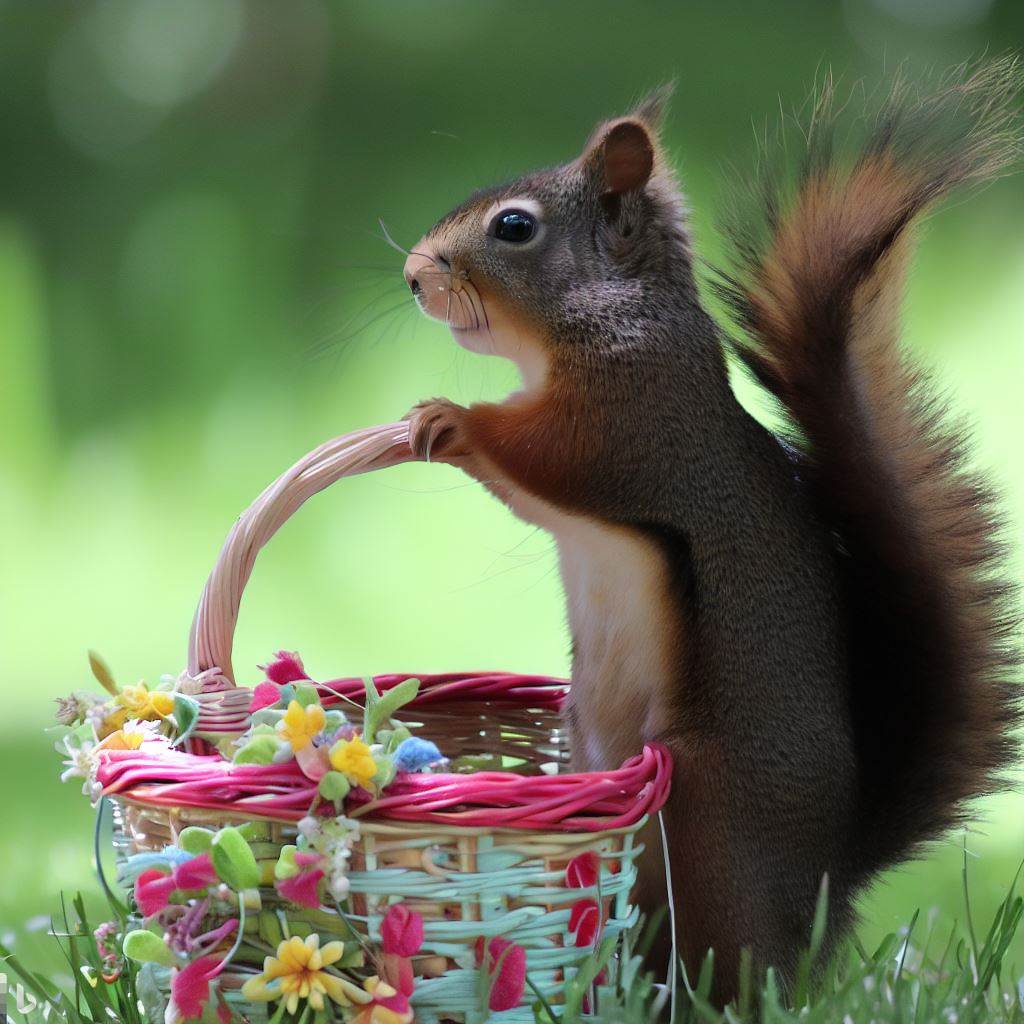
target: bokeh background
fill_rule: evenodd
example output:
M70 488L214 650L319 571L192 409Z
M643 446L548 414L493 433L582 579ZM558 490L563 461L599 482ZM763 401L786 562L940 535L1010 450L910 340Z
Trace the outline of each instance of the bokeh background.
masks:
M378 217L405 246L469 190L533 166L571 158L597 118L624 110L639 93L673 76L680 84L666 134L692 202L698 245L714 260L726 164L749 162L756 133L802 101L815 77L830 65L845 83L876 83L905 58L912 73L1024 44L1024 6L1016 0L722 0L681 3L544 2L143 0L35 4L0 2L0 786L0 930L33 964L59 972L42 928L62 889L95 891L90 865L91 811L74 783L61 787L46 727L57 695L90 685L85 649L97 647L123 683L180 671L194 602L232 519L284 466L329 436L401 416L417 399L441 393L462 402L502 395L513 383L509 368L460 351L441 328L418 319L399 275L403 259L383 242ZM310 504L261 557L243 607L235 662L243 679L278 646L300 650L314 675L479 667L565 672L567 646L553 546L447 467L411 466L344 483ZM1017 177L938 214L928 230L908 295L908 342L977 427L978 459L1005 487L1015 542L1024 518L1024 189ZM926 859L892 873L863 904L865 942L906 923L917 906L941 924L962 916L960 835ZM1001 895L1024 853L1024 803L1012 794L988 803L970 842L974 911L981 918ZM1012 574L1024 576L1021 548L1010 553Z

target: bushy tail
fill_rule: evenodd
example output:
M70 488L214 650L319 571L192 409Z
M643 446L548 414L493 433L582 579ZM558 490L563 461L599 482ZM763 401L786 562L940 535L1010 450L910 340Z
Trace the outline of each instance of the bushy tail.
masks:
M801 470L823 522L833 531L848 601L852 714L863 783L851 841L852 881L907 856L959 820L966 800L993 789L1015 752L1009 733L1017 719L1014 595L1000 573L999 520L992 491L966 463L964 433L946 423L942 403L899 352L899 312L916 221L957 186L983 182L1004 172L1021 151L1015 106L1021 91L1020 64L1013 58L960 69L926 96L902 82L867 125L866 142L853 160L844 160L831 143L839 118L830 84L820 94L805 135L808 151L797 182L788 189L763 176L755 187L762 210L759 232L748 219L736 233L737 264L722 277L721 290L744 336L735 343L737 354L786 412L804 465Z

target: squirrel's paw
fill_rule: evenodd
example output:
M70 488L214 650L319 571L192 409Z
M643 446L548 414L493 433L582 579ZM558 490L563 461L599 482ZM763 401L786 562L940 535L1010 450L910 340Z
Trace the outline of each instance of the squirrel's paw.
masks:
M433 398L419 403L403 418L410 423L409 438L410 447L418 458L427 461L441 461L470 454L465 440L463 419L467 409L443 398Z

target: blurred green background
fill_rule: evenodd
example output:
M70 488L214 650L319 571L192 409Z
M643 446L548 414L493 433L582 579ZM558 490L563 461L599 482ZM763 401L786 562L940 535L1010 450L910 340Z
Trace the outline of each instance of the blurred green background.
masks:
M0 2L0 643L0 776L4 788L0 872L0 928L37 965L54 963L40 928L62 889L90 888L91 811L73 783L63 788L44 728L56 696L90 684L84 652L97 647L123 682L181 670L193 604L232 519L283 467L329 436L401 416L417 399L441 393L463 402L500 395L513 384L509 368L460 351L441 328L418 319L400 277L402 259L382 241L377 218L405 245L475 186L574 155L597 118L624 110L639 93L675 75L680 85L666 134L692 202L697 239L706 257L718 253L715 227L726 163L750 161L755 132L801 101L817 73L830 64L845 82L876 82L904 58L917 70L1024 44L1024 6L1016 0L887 0L637 3L176 0L39 3ZM243 680L278 646L301 650L313 675L489 666L564 673L567 645L553 546L447 467L415 466L345 482L304 509L261 558L243 607L235 663ZM907 340L978 427L978 458L1004 485L1015 538L1024 519L1024 192L1017 177L943 212L932 220L909 291ZM891 874L864 905L867 939L901 925L918 906L945 921L961 914L959 835L928 858ZM971 840L975 906L982 915L1000 895L1024 853L1024 802L1008 795L988 804ZM1012 573L1024 576L1021 548L1014 547Z

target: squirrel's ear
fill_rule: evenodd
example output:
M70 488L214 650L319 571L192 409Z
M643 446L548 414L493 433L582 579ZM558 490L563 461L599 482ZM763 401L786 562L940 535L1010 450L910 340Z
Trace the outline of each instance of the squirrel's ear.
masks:
M656 133L661 131L669 105L674 94L676 86L675 80L671 80L653 90L641 99L634 109L632 116L643 122Z
M614 193L623 193L643 187L653 171L655 158L655 142L647 125L640 120L629 117L604 124L595 131L581 158L582 164L602 182L605 190Z

